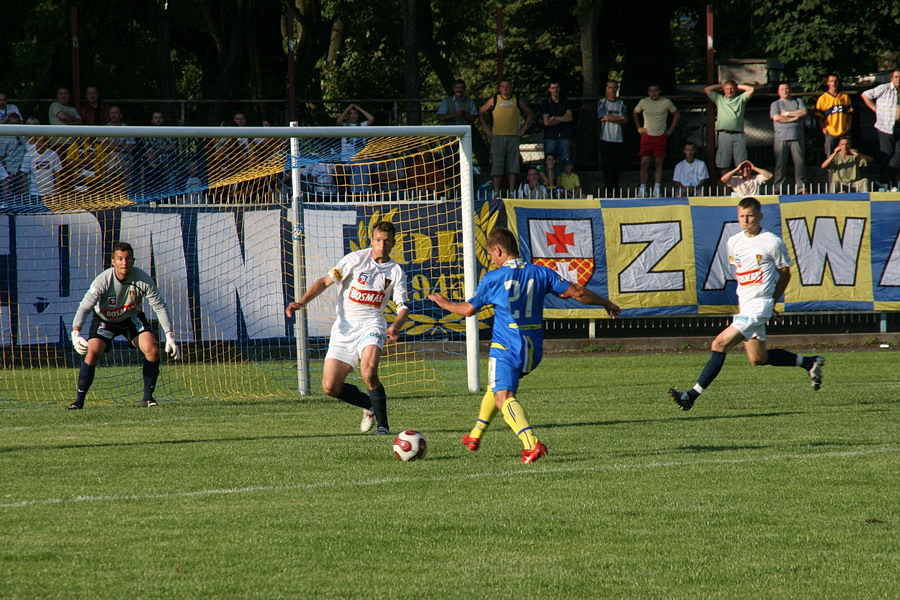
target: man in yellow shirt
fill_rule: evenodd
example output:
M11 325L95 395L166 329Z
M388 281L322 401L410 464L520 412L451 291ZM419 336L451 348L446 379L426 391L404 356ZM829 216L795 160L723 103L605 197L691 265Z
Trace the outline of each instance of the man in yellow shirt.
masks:
M504 174L507 179L507 189L510 194L515 193L517 174L520 168L519 147L520 139L534 120L534 113L526 103L513 94L512 84L507 80L501 80L498 86L498 94L488 99L479 111L479 118L491 143L491 173L493 181L494 197L500 197ZM492 124L488 124L486 116L490 112L492 116Z
M845 93L839 91L840 81L837 75L832 74L827 77L826 86L828 90L817 99L814 113L820 124L821 130L824 136L824 154L826 158L831 156L838 140L843 137L849 135L851 129L853 108L849 96Z

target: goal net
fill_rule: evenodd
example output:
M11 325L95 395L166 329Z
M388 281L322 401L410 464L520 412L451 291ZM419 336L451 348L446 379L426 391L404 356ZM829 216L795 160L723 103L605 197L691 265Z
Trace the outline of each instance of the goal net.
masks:
M6 125L0 129L0 160L9 176L0 171L0 386L0 407L71 402L81 358L72 348L68 335L77 306L94 277L110 265L112 244L123 240L134 246L136 265L154 277L166 302L183 356L178 362L163 356L156 400L282 398L316 391L334 313L335 285L292 320L282 310L349 251L367 247L374 223L391 220L399 229L393 256L407 273L410 316L399 342L388 344L381 372L385 385L400 393L418 394L451 383L478 389L477 321L446 314L426 299L434 291L458 300L470 297L485 259L476 257L476 239L483 240L496 218L487 204L473 204L468 127L272 128L64 127ZM96 404L139 401L143 355L118 337L103 358L87 401ZM146 315L156 329L156 314L145 304ZM390 323L396 313L391 305L385 313Z

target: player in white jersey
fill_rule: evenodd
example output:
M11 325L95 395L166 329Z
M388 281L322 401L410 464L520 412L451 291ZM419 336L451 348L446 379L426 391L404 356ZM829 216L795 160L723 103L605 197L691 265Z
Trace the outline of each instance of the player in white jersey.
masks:
M728 351L742 341L750 363L754 365L799 366L808 372L813 389L818 390L822 383L822 370L826 359L820 356L807 357L782 349L766 349L766 321L772 316L777 299L782 296L791 278L791 261L783 240L761 227L762 214L759 200L749 197L741 200L737 208L738 222L742 231L728 239L727 246L729 261L735 268L740 313L735 315L732 324L720 333L711 344L711 355L693 388L683 393L671 387L668 392L669 397L683 410L690 410L698 396L712 383L721 369Z
M144 271L133 266L135 261L132 245L119 241L113 248L112 268L106 270L96 277L80 303L73 322L71 337L74 349L85 357L79 371L76 400L66 408L76 411L83 408L85 398L93 381L96 366L114 338L120 335L125 336L132 345L140 349L145 357L142 370L144 386L142 406L149 407L158 406L153 397L160 369L160 362L158 342L142 309L143 299L147 299L159 319L159 323L166 336L166 352L176 359L180 356L167 308L153 279ZM82 336L81 331L87 317L92 311L93 316L88 339Z
M379 423L375 434L389 434L385 392L378 375L379 363L387 340L396 341L408 314L405 304L406 288L406 276L400 265L389 256L395 242L396 230L392 222L380 221L374 225L371 240L371 248L349 253L325 275L314 282L298 302L290 302L285 310L287 316L292 318L295 310L302 309L335 282L340 285L336 307L337 317L332 328L322 376L322 389L327 394L363 409L363 418L359 429L364 432L370 430L375 419ZM368 389L367 395L354 385L345 383L346 378L354 367L359 367L360 374ZM383 310L389 299L393 300L397 309L397 317L388 328Z

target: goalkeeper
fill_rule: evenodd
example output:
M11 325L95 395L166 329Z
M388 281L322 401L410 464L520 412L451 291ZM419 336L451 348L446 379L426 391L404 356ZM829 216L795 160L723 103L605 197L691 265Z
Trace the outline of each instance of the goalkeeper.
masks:
M481 402L478 418L471 432L462 438L463 444L472 452L478 449L482 435L498 411L502 411L504 419L523 444L522 462L531 463L545 455L548 449L534 434L523 408L516 398L520 378L526 375L538 365L542 357L543 327L543 298L550 292L573 298L584 304L603 306L611 317L616 317L621 311L616 304L577 284L566 281L550 268L529 263L519 257L517 241L513 233L506 228L494 228L488 237L486 249L496 269L485 274L478 286L474 297L467 302L455 303L439 294L433 294L428 297L445 310L467 317L475 315L484 305L493 305L495 310L489 361L489 386Z
M385 435L390 433L387 414L385 391L378 374L379 363L387 340L396 341L409 312L405 305L406 287L406 276L399 264L389 256L396 240L395 224L385 221L380 221L372 227L371 248L355 251L344 256L333 269L313 283L298 302L290 302L285 309L285 314L292 318L295 310L302 309L334 283L340 284L336 306L337 317L332 327L322 375L322 389L327 394L364 410L360 428L364 433L373 427L373 420L377 420L376 434ZM345 380L354 367L359 367L360 374L367 387L367 394ZM384 308L390 298L396 304L397 316L389 328L384 316Z
M97 364L115 337L122 335L134 346L140 349L145 358L142 369L144 386L142 406L149 407L158 406L153 396L160 370L160 355L158 342L145 315L140 309L145 298L149 301L166 336L165 350L174 359L179 358L180 352L176 342L167 308L153 279L144 271L134 267L135 260L132 245L119 241L113 248L112 267L104 271L94 279L80 303L74 319L71 336L75 351L85 356L78 375L76 401L67 406L70 411L83 409L85 398L93 381ZM90 311L94 313L88 338L81 336L81 330Z

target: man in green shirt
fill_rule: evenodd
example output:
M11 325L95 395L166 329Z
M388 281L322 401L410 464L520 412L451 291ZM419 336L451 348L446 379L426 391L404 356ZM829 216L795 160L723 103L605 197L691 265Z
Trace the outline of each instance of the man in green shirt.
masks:
M717 113L715 128L717 135L716 165L721 175L732 167L740 164L747 159L746 139L744 133L744 121L746 106L755 91L753 86L743 84L739 85L733 80L729 79L720 84L711 85L704 88L705 95L716 105Z

